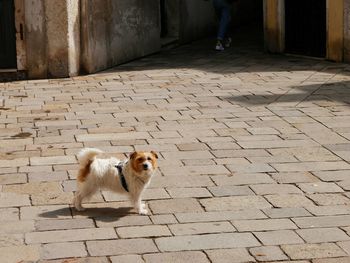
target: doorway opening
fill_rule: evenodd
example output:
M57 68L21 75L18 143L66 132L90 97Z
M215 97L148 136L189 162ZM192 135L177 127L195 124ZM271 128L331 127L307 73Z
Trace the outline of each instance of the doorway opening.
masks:
M263 48L264 30L263 5L263 1L259 0L242 0L238 1L234 1L232 11L232 21L233 31L232 33L234 41L236 37L245 39L243 40L244 45L251 43L253 45L257 45Z
M160 31L161 43L162 47L164 47L170 45L176 44L179 39L179 33L180 21L179 17L180 11L180 0L160 0L160 15L161 33Z
M302 0L285 0L285 47L286 53L325 58L326 54L326 0L310 0L306 1Z
M17 69L16 48L15 14L14 11L14 0L1 0L0 3L0 69Z

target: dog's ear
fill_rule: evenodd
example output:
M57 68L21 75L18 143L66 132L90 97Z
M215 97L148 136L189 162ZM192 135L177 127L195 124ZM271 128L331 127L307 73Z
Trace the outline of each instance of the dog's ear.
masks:
M131 153L129 157L130 159L134 159L137 155L137 152L132 152L134 153Z
M151 150L151 154L157 159L158 159L158 156L156 152L152 151Z

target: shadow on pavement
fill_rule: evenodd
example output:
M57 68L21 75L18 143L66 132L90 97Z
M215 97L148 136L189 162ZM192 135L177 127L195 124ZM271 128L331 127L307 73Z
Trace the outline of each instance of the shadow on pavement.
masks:
M39 214L40 217L51 218L58 218L62 216L64 217L69 216L71 216L71 210L67 207L63 208L62 208L55 210L53 210Z
M112 222L116 221L125 216L129 215L132 208L130 207L120 207L116 208L108 207L104 207L100 208L88 208L84 211L80 212L73 210L73 216L77 215L89 217L87 218L93 218L97 221L106 222Z
M290 88L289 91L283 94L251 94L227 97L223 98L239 104L246 105L263 105L285 103L293 103L298 104L302 102L313 102L317 104L317 100L323 105L333 102L344 103L344 105L350 106L350 81L344 81L342 82L335 82L320 84L316 84L301 86L295 86Z
M84 216L88 218L94 218L98 221L106 222L110 222L117 221L118 219L130 214L130 211L133 209L130 207L124 207L114 208L110 207L94 208L88 208L87 207L85 211L78 212L73 208L71 212L71 209L67 207L68 208L62 208L55 210L50 211L39 214L40 217L48 218L52 218L52 219L56 218L65 217L75 216L79 215L80 216Z
M270 54L264 51L264 46L262 34L257 34L249 28L243 28L234 34L232 46L224 51L220 52L214 50L215 39L204 39L180 46L174 49L162 51L156 54L150 55L109 69L99 73L115 73L127 71L132 71L168 69L177 69L181 68L192 69L213 73L220 74L248 73L294 71L319 71L327 73L337 73L345 75L350 75L350 70L348 64L330 62L325 60L294 56L289 56L278 54Z

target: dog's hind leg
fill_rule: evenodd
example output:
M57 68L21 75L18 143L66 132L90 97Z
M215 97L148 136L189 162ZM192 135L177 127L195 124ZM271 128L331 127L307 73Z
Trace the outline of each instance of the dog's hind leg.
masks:
M75 194L73 201L73 204L76 210L79 211L83 211L86 209L82 206L81 202L82 203L83 198L80 192L78 190Z
M96 191L95 187L88 186L88 184L80 184L79 186L78 184L78 189L75 194L75 196L73 201L74 207L75 205L76 210L80 211L84 211L85 209L82 205L82 201L91 197Z

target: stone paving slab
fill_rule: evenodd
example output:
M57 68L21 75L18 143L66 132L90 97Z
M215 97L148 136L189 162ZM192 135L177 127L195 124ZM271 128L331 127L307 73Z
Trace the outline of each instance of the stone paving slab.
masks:
M231 249L225 249L207 250L205 251L211 261L211 262L218 263L220 262L225 263L235 263L252 262L256 262L253 256L250 255L248 251L244 248L235 248Z
M170 252L166 253L148 254L144 256L145 262L153 263L172 262L176 263L181 262L186 262L201 263L210 262L207 258L207 257L203 252L197 251L185 251L183 252Z
M209 249L228 248L247 247L251 247L256 246L260 244L257 240L252 234L248 233L222 233L220 234L214 234L198 235L184 236L166 237L158 238L155 240L158 247L162 252L167 251L173 251L196 250Z
M279 247L275 246L262 246L264 247L260 247L252 248L249 250L252 255L259 261L270 261L277 260L275 261L287 260L288 258Z
M212 40L204 40L137 60L97 74L64 79L34 80L0 83L0 262L71 262L80 263L119 262L288 262L299 263L350 262L350 65L336 64L325 61L265 54L255 43L240 42L237 38L232 48L219 53L212 51ZM86 202L87 211L78 212L71 206L73 194L76 188L77 164L76 154L82 147L97 147L122 159L135 150L155 150L159 156L159 169L143 196L150 213L146 216L137 215L126 197L102 191Z

